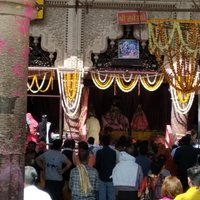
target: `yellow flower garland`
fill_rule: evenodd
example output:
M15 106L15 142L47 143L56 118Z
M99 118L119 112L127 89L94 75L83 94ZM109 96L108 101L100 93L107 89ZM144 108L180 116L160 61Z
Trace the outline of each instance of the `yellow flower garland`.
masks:
M127 84L122 77L119 76L121 75L117 74L116 77L117 84L122 91L126 92L130 92L136 85L138 81L138 75L135 75L133 79L134 80L132 80Z
M50 86L51 86L52 91L53 89L53 72L51 72L51 73L48 84L47 85L45 89L44 90L40 89L39 90L40 86L38 84L38 79L35 80L36 87L37 87L39 91L43 93L49 90Z
M167 81L172 86L177 90L185 94L188 94L195 91L199 90L200 86L200 80L197 76L197 63L197 59L199 58L200 50L200 20L154 20L148 20L149 34L149 49L151 53L155 55L159 63ZM168 62L171 72L171 73L168 72L163 64L163 60L162 57L163 55L167 57ZM172 75L176 80L176 85L172 80ZM173 61L176 60L176 63Z
M164 77L163 73L162 75L160 75L158 79L155 83L156 84L150 84L147 79L147 78L143 76L142 75L140 79L142 84L145 88L146 89L149 91L156 91L154 90L158 89L158 87L162 84Z
M80 74L79 72L76 71L74 72L65 73L64 76L64 87L65 93L67 97L70 101L73 101L76 95L78 86L78 81Z
M96 86L101 89L106 89L112 84L113 80L114 79L112 75L108 75L105 81L103 82L101 82L98 78L95 73L92 72L91 75L93 81Z
M31 90L29 88L32 88L34 84L36 79L37 79L37 75L34 75L32 79L31 85L29 87L27 90L27 91Z
M47 85L45 89L43 89L42 90L43 85L41 86L40 84L39 86L38 80L38 76L40 75L34 75L33 77L30 86L27 82L27 88L28 86L27 91L35 92L33 93L41 92L43 93L49 90L50 86L51 86L52 91L53 89L53 72L51 72L51 73L48 84ZM32 88L34 85L34 83L37 88L37 90L32 90ZM47 73L44 73L43 78L45 78Z
M190 98L191 93L189 93L185 94L179 91L176 91L178 95L177 94L178 98L178 101L179 99L180 103L184 104L188 103L188 102Z

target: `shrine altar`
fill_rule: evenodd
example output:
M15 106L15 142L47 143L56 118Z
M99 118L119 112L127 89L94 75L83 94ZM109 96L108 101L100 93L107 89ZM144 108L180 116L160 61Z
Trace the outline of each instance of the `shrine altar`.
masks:
M126 136L131 136L132 139L139 140L147 140L152 136L160 135L164 135L164 132L162 131L133 131L135 130L131 131L131 135L129 135L128 131L124 131L116 130L117 131L112 131L111 135L112 137L112 139L117 139L121 136L123 135Z

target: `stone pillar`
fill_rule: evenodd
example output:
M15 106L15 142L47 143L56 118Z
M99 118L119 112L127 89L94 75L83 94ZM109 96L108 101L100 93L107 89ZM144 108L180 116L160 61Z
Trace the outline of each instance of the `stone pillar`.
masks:
M81 9L73 9L69 8L67 12L68 12L66 24L67 28L66 37L65 58L64 62L64 66L66 70L82 70L83 68L83 62L82 41L82 34L81 36L82 30L83 10ZM64 113L64 120L63 118L64 126L64 133L69 133L75 138L79 137L78 122L79 115L80 113L80 109L75 115L70 117ZM73 0L69 0L67 5L75 6L75 1Z
M81 53L82 53L81 45L82 43L81 39L82 23L82 9L77 9L77 10L69 8L68 11L67 26L67 32L66 39L67 39L66 43L65 56L65 60L70 58L71 56L75 56L79 58L83 56ZM74 0L69 0L68 4L72 6L76 3L75 2ZM69 67L70 69L70 66L65 65L65 67Z
M35 0L0 0L0 75L0 199L5 200L23 200L23 190L24 184L23 180L24 168L25 133L25 117L27 106L27 80L28 64L29 42L29 28L30 20L34 18L36 14L34 8Z
M172 131L176 138L175 137L176 141L177 141L186 134L187 130L188 116L188 114L179 114L175 109L172 102L171 115L171 123ZM177 15L177 19L182 19L189 20L190 18L190 12L178 12ZM180 9L189 9L191 7L191 3L184 1L182 1L179 6Z
M172 104L171 117L171 121L172 133L174 134L175 138L176 142L177 141L186 134L187 128L188 114L179 114L175 109L173 105L173 102Z

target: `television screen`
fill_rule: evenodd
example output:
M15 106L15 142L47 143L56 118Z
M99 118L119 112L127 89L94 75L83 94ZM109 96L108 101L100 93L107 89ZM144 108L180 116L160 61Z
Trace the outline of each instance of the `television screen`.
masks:
M118 58L131 59L139 59L139 41L135 39L121 39L120 41L119 39L118 46Z

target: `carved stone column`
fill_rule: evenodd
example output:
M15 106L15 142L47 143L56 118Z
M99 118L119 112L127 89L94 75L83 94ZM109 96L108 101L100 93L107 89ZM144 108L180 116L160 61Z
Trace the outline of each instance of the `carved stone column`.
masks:
M177 141L186 134L187 128L188 118L188 114L179 114L175 109L172 102L171 115L171 121L172 131L175 136ZM177 15L177 19L182 19L189 20L190 18L190 12L178 12ZM179 7L184 9L188 8L188 10L191 6L189 2L183 1L179 6Z
M82 40L81 42L82 22L82 9L74 10L76 9L68 9L68 13L67 26L68 26L67 31L67 35L66 40L67 38L66 45L66 59L68 60L72 55L72 57L75 56L80 58L82 56L81 53L82 49L81 48ZM74 5L74 1L72 0L71 0L67 3L70 5ZM64 67L69 67L70 69L70 66L66 66Z
M9 200L23 200L23 184L24 161L25 139L25 121L27 94L26 84L27 84L28 57L29 49L29 28L30 20L34 18L36 13L33 8L36 0L0 0L0 75L0 148L0 199Z
M171 123L172 131L175 137L176 142L177 141L186 134L187 128L188 114L179 114L175 109L172 103L171 116Z
M81 36L82 30L82 24L83 10L81 9L68 9L68 15L66 25L67 23L66 42L65 56L64 65L65 69L70 70L74 69L81 70L83 69L83 62L82 41L82 34ZM64 115L64 132L66 131L72 133L70 134L74 134L73 138L79 137L78 123L78 119L80 112L80 108L77 113L74 116L70 117L65 114ZM73 6L76 2L73 0L69 0L67 4Z

